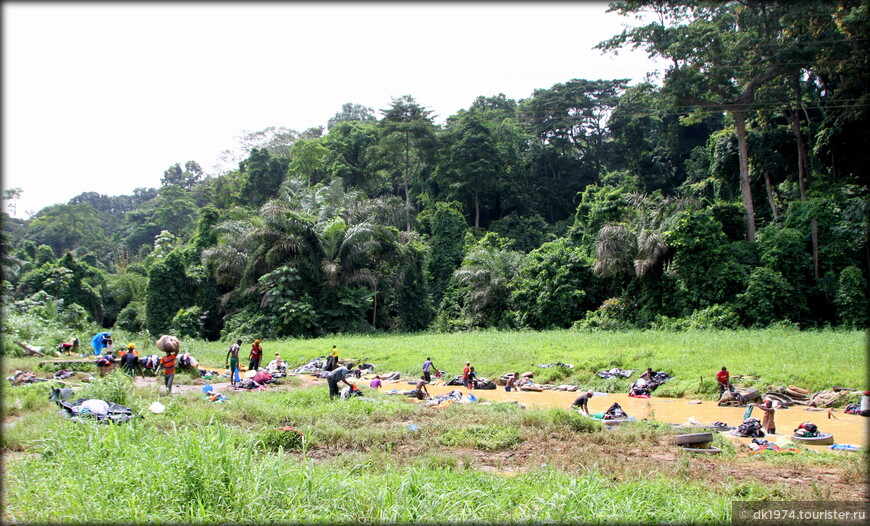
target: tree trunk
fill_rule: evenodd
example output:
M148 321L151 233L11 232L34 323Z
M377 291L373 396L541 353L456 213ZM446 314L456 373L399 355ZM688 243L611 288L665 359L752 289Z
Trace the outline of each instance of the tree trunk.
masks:
M377 289L375 286L375 293L373 299L373 306L372 323L372 327L376 329L376 325L377 305Z
M774 221L778 221L778 211L776 206L768 172L765 170L763 170L763 176L764 174L766 188L770 206L772 210Z
M749 177L748 156L744 115L743 111L733 111L738 141L740 172L740 178L742 198L745 210L746 240L754 242L756 238L755 231L754 206L753 204Z
M474 195L475 213L475 220L474 231L475 237L478 233L479 225L479 218L480 214L479 209L479 193L475 191Z
M790 115L787 113L795 138L798 151L798 160L799 164L798 169L800 194L802 202L806 204L806 185L809 184L809 173L807 169L808 165L804 142L803 141L799 121L799 113L796 108ZM820 278L819 259L818 224L817 218L814 215L811 220L811 235L812 253L814 268L814 276L816 279Z

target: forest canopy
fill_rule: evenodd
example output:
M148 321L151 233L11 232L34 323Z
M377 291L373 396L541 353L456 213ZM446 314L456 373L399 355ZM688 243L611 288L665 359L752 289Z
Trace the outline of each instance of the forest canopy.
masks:
M501 94L479 96L439 126L424 103L407 94L377 110L349 102L328 119L329 126L301 132L276 126L241 138L244 155L219 173L206 173L196 161L174 162L164 171L160 188L138 188L132 195L110 196L88 191L22 220L3 215L2 259L4 307L13 310L53 304L103 327L213 339L306 337L338 332L453 330L504 328L604 330L626 328L728 328L790 324L802 327L868 328L868 197L865 162L868 145L870 13L861 1L626 2L611 3L610 10L625 16L653 11L652 21L598 44L602 53L637 47L669 63L658 79L632 85L625 79L568 79L516 101ZM3 199L14 203L17 189L7 189Z

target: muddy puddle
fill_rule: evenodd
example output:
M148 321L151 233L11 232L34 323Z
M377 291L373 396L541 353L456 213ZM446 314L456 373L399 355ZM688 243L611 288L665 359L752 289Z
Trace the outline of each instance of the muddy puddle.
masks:
M738 426L742 421L746 408L717 406L715 402L688 399L658 398L641 399L629 397L625 394L609 394L602 396L594 396L588 403L590 413L605 412L615 401L631 416L638 420L647 419L665 423L682 424L692 417L704 426L720 421L730 426ZM838 408L833 414L834 418L828 419L827 411L809 411L803 406L797 405L787 409L778 409L775 415L777 434L772 437L788 436L803 422L809 421L814 423L824 432L833 433L836 443L859 445L866 448L870 442L870 418L845 414ZM468 390L464 387L437 385L429 385L428 389L431 395L444 394L456 389L464 393L470 392L480 399L495 401L514 401L531 408L560 407L568 408L578 395L578 392L549 391L535 392L524 391L506 392L502 386L494 390ZM385 382L382 390L414 388L405 381L400 380L395 382ZM761 410L755 409L753 415L761 420ZM750 439L731 437L737 441L749 443ZM813 448L826 449L825 445Z

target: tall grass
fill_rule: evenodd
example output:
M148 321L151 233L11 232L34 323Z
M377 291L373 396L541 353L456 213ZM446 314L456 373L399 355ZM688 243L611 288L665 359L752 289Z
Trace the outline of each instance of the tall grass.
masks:
M162 433L148 425L105 426L65 423L58 436L45 438L41 455L26 457L11 464L6 471L7 517L14 521L169 523L182 522L280 522L285 521L346 522L368 521L401 522L437 521L561 522L618 521L647 522L726 521L729 509L728 496L712 494L699 485L659 478L628 484L616 484L597 474L575 476L546 466L511 478L469 470L447 470L415 466L399 470L388 466L342 469L309 461L287 462L281 455L257 451L255 437L243 437L217 425L195 428L176 428Z

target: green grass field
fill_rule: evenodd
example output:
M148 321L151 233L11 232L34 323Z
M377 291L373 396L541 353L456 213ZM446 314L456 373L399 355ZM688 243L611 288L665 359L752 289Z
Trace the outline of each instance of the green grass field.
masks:
M712 396L716 394L715 372L725 365L733 373L753 377L745 384L765 387L773 385L796 385L812 390L830 389L834 385L859 389L867 389L866 333L859 331L826 330L810 331L770 329L764 330L668 332L664 331L636 331L589 333L572 331L520 332L483 331L470 333L360 336L341 336L304 340L264 341L265 362L277 352L293 366L316 356L324 356L337 344L341 357L374 362L377 372L398 371L405 375L419 375L426 356L431 357L436 367L450 374L459 374L466 360L471 361L479 376L492 377L515 371L535 371L542 382L572 383L608 392L624 392L629 384L624 381L605 381L595 376L594 372L611 368L664 370L676 377L656 391L659 396ZM229 342L184 341L182 346L207 365L223 366ZM553 362L571 363L574 370L540 369L535 365ZM245 342L242 362L246 357L251 343Z
M867 454L801 453L749 457L723 437L714 441L724 452L715 458L695 458L674 449L668 436L681 431L655 422L639 422L611 431L566 409L523 409L513 403L455 404L440 410L414 404L400 397L366 391L367 400L328 401L324 387L301 387L293 377L263 392L229 393L230 403L210 403L197 391L166 396L152 387L136 387L123 375L113 374L80 388L76 396L102 398L129 406L145 417L120 426L70 422L48 398L47 382L13 388L3 382L4 521L45 523L173 523L368 522L439 523L469 521L511 523L629 522L634 523L721 523L729 520L732 500L866 500ZM864 333L839 331L804 332L772 330L698 333L634 332L590 334L565 331L349 337L263 342L267 358L278 352L293 365L326 353L336 343L342 357L371 360L379 370L416 374L426 356L454 375L468 358L485 377L513 370L534 370L555 380L593 385L592 372L609 367L664 369L675 375L672 390L714 392L713 373L724 364L736 374L757 375L756 383L804 385L814 389L836 385L863 387L865 379ZM182 346L207 366L222 366L228 342L185 341ZM276 428L290 425L304 434L304 442L286 446ZM39 358L4 359L4 378L13 370L33 368ZM537 369L533 365L556 361L576 364L575 370ZM156 399L167 405L166 413L152 414L146 408ZM154 344L131 339L147 353ZM807 481L795 484L795 472Z

